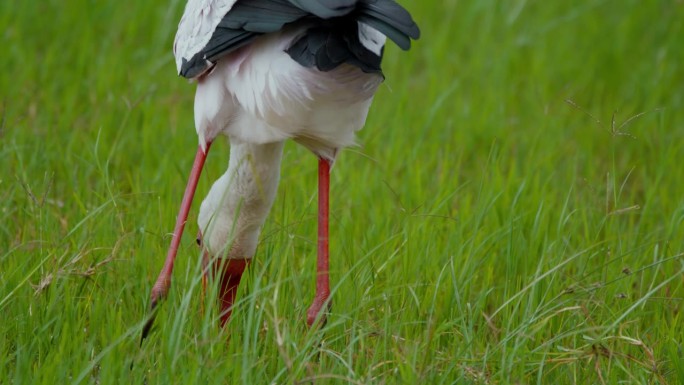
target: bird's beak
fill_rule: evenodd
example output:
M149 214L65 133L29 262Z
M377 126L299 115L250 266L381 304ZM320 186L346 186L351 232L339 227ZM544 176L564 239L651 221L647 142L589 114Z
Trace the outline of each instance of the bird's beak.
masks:
M220 312L220 326L223 327L230 318L241 278L245 270L252 260L248 259L217 259L212 261L209 251L204 248L202 231L199 230L196 241L198 245L202 250L202 283L203 293L201 307L201 311L204 312L204 300L207 295L207 290L209 275L218 280L219 284L218 301Z

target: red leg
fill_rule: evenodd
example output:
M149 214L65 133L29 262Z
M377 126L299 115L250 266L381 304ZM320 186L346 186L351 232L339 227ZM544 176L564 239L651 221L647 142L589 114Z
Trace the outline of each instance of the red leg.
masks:
M166 296L169 290L171 281L171 276L175 260L180 243L181 238L191 205L197 185L206 157L212 142L207 142L205 151L199 145L190 176L184 194L174 230L171 242L164 265L152 289L151 296L151 310L155 309L161 299ZM154 315L148 321L143 328L142 340L148 335L154 321Z
M329 278L329 186L330 163L327 159L319 158L318 209L318 239L317 262L316 293L314 300L307 313L307 325L312 326L320 314L320 320L324 324L326 315L322 313L325 304L329 309L331 304L328 300L330 295Z

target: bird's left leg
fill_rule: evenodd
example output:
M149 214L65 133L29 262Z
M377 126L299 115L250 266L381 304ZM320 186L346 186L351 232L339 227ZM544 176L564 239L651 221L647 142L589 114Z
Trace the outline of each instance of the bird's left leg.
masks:
M318 185L318 232L317 265L316 292L314 300L307 313L307 325L312 326L320 316L321 323L325 323L326 319L326 315L323 310L325 306L327 311L331 306L329 299L330 295L329 276L329 179L331 162L323 158L319 158Z
M196 156L184 194L174 230L171 242L164 265L152 289L150 299L150 305L151 311L154 311L160 300L166 296L169 290L171 281L171 277L181 238L198 182L202 170L209 150L211 145L211 141L207 141L204 146L199 146L197 151ZM154 312L144 326L142 333L142 339L146 338L154 322Z

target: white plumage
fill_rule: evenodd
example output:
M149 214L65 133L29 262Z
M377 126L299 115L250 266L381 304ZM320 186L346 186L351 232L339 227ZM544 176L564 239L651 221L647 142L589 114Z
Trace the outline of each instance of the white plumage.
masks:
M224 17L238 0L189 0L178 26L178 29L174 41L173 51L176 63L177 71L180 74L184 57L187 61L206 46L220 21Z
M363 127L375 92L384 79L379 66L386 38L382 30L405 47L409 37L417 38L419 31L407 12L391 0L190 0L181 19L174 43L174 53L178 72L197 81L194 113L199 149L174 232L174 236L165 265L152 291L152 308L168 290L173 263L197 181L209 147L216 137L223 135L229 138L231 146L228 170L213 185L200 207L198 221L207 269L217 272L214 261L227 256L229 263L216 275L221 287L222 325L227 320L244 266L255 254L260 231L276 196L284 140L293 139L319 156L319 217L318 272L316 297L307 317L309 325L329 306L328 263L328 171L339 150L355 143L355 132ZM149 331L150 322L142 335Z
M291 138L308 148L320 157L333 161L338 150L354 144L354 133L364 125L373 96L382 79L381 75L364 73L356 67L345 64L330 72L322 72L300 66L285 53L285 49L302 28L292 30L261 37L248 46L241 48L225 57L207 74L198 79L195 103L195 124L200 143L211 141L220 134L227 136L231 142L252 150L235 151L235 146L231 146L231 157L228 171L212 188L206 199L215 201L202 204L198 225L203 230L205 246L212 255L218 255L231 240L226 237L225 229L234 228L233 239L255 239L273 201L274 194L263 194L276 190L278 172L253 173L253 178L240 178L235 176L243 166L246 173L255 170L278 169L280 157L257 155L263 145L276 143ZM208 210L221 204L225 207L237 207L240 202L248 199L254 203L250 210L219 210L211 214ZM239 247L240 253L228 253L230 258L252 258L256 244L251 241L248 248ZM282 146L266 146L273 151L282 151ZM232 226L234 221L248 223L243 226ZM211 226L211 218L223 226Z

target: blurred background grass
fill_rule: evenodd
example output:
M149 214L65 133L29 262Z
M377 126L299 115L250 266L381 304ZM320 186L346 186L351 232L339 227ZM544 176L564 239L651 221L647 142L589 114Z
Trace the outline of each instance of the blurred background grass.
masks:
M304 313L313 295L315 255L315 157L293 144L286 146L280 191L232 321L224 332L218 330L210 307L201 308L193 222L187 227L170 296L158 318L158 331L139 349L138 338L151 286L161 266L196 143L192 117L193 86L176 77L170 48L184 2L5 1L0 4L4 63L0 75L0 326L0 383L236 383L684 383L682 332L684 183L683 115L684 5L683 1L467 1L403 2L422 28L422 37L407 54L389 45L383 66L388 80L379 92L358 148L343 151L332 175L332 279L335 286L333 314L324 329L309 331L304 326ZM198 198L225 169L229 146L218 142L202 178Z

